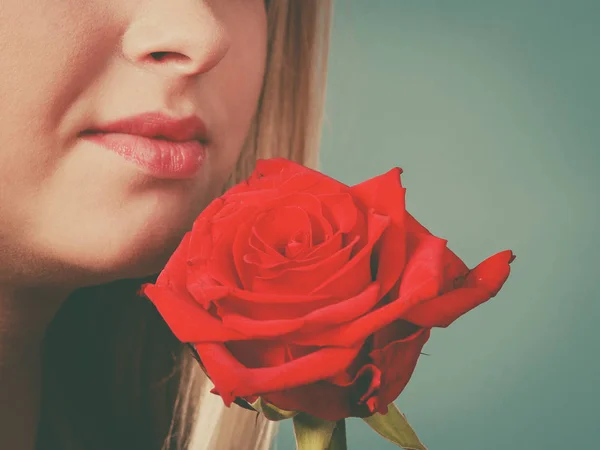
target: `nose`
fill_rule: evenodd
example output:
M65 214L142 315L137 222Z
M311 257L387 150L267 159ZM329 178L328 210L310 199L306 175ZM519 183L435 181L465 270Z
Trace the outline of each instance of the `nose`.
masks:
M204 1L194 0L170 0L164 1L144 2L140 12L133 19L123 37L122 50L126 58L138 66L157 71L169 76L188 76L209 71L221 61L229 49L229 38L223 25Z

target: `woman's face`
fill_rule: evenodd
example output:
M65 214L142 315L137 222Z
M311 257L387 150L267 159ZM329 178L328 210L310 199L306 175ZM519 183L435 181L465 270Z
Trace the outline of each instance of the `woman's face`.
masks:
M266 16L263 0L2 0L0 7L0 50L3 58L0 73L0 233L0 281L43 275L50 281L101 282L114 278L142 276L159 270L200 211L219 193L237 160L260 95L266 55ZM161 113L174 119L200 118L207 130L194 120L162 129L153 118L121 130L109 129L105 124L146 113ZM180 140L203 139L203 146L194 141L178 144L131 136L144 132ZM103 128L114 133L86 134Z

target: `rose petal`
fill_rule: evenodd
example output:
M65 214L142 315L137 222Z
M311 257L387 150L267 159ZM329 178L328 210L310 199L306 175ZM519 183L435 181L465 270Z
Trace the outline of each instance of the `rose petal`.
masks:
M255 232L252 228L249 236L247 246L241 251L247 252L243 255L244 259L261 261L265 264L271 264L275 266L279 264L288 262L289 260L274 249L261 239Z
M252 223L239 223L230 253L226 253L232 259L236 274L240 281L239 287L248 290L253 290L254 281L258 271L257 267L251 264L246 263L245 256L247 254L249 246L250 238L252 234Z
M342 248L352 245L352 241L345 241L343 235L338 232L325 241L315 246L311 249L303 256L304 260L298 261L301 263L312 263L324 259L340 250Z
M444 259L444 271L447 280L451 280L458 276L468 272L468 268L461 259L448 248L446 248ZM406 230L408 234L432 234L409 213L406 211L405 222Z
M191 267L187 282L187 291L204 309L208 309L212 303L226 296L230 292L230 288L220 284L207 274L205 270L199 269L196 267ZM198 271L196 275L195 271Z
M218 237L213 236L212 241L212 250L209 258L206 262L205 269L209 275L221 284L225 286L240 287L245 286L243 278L239 276L239 273L235 258L235 241L238 233L245 231L244 226L240 225L235 227L229 227L221 230ZM196 270L201 270L200 267Z
M296 207L302 210L316 222L312 223L317 226L317 231L323 233L327 236L333 234L333 230L330 223L323 217L323 205L317 196L309 193L296 192L283 195L266 204L263 205L262 214L267 214L271 211L275 211L284 208ZM268 232L262 236L258 233L266 243L272 238Z
M382 349L392 342L400 341L408 338L421 330L421 327L412 323L405 321L402 318L391 323L385 327L375 332L372 337L371 344L371 350Z
M282 170L279 175L280 179L278 188L280 193L308 192L314 194L331 194L348 191L348 187L339 181L319 172L303 166L299 168L297 164L288 160L287 167Z
M402 187L400 175L403 169L395 168L386 173L356 185L351 188L352 195L361 202L367 208L372 209L378 214L390 217L391 224L382 237L377 249L377 280L381 284L383 296L388 292L400 276L404 268L406 259L405 238L405 194L406 190Z
M283 343L271 340L260 340L256 339L251 341L231 341L224 344L229 351L240 363L248 368L275 367L288 362L292 359L287 345Z
M247 207L251 207L262 206L280 197L279 191L273 186L262 189L251 189L248 184L244 182L236 186L229 190L219 198L223 199L228 207L226 215L219 216L219 218L228 218L234 215L240 211L240 206Z
M275 294L253 292L241 289L236 289L234 288L229 290L229 295L233 301L245 301L260 304L275 304L273 303L288 304L318 302L322 300L329 299L330 297L323 295L310 295L294 293L286 294L273 293Z
M320 381L295 388L263 394L263 398L270 403L282 409L300 411L325 420L335 421L350 417L365 417L373 414L370 409L371 399L375 398L380 387L381 373L375 365L366 365L361 368L355 377L344 384L339 385L326 381Z
M336 421L346 417L359 416L369 416L369 411L367 405L359 405L352 401L347 388L334 385L326 381L319 381L307 385L276 392L271 392L261 395L267 402L276 406L281 409L293 408L292 410L300 411L322 419Z
M422 327L446 327L462 315L496 295L510 274L510 263L514 258L511 251L507 250L499 253L485 260L468 274L462 286L444 295L435 297L414 306L402 315L405 319Z
M340 250L343 246L343 237L341 233L336 233L326 240L312 247L308 247L292 259L280 254L260 240L254 233L250 235L248 249L248 253L244 255L244 259L247 263L258 265L263 269L261 276L269 278L268 272L264 271L269 269L278 270L312 264L324 259ZM315 237L313 232L309 238Z
M291 205L271 209L259 215L253 225L253 233L267 245L276 249L281 254L285 254L285 248L292 237L299 233L310 235L311 223L307 212L302 208L297 205Z
M226 328L221 321L211 315L192 298L181 293L176 293L168 288L149 284L142 286L141 292L151 300L175 336L182 342L217 341L226 341L248 338L245 334Z
M189 263L193 266L198 266L198 270L205 270L213 278L221 284L226 286L241 287L243 282L239 277L232 251L235 245L235 239L242 226L248 224L257 213L256 208L238 207L236 220L229 222L225 219L221 222L214 217L207 224L197 221L197 229L192 231L193 236L199 236L194 242L196 253L190 254Z
M369 244L369 232L368 225L369 215L368 211L359 211L356 217L356 221L353 228L349 232L344 235L344 244L351 241L358 240L357 244L355 245L352 257L353 258L366 246Z
M376 408L381 408L384 412L388 404L393 402L397 398L407 385L413 373L422 350L430 335L430 329L420 329L411 335L402 339L391 342L383 348L373 350L370 354L372 361L380 370L382 374L381 386L379 389Z
M396 167L385 173L353 186L350 189L353 197L358 200L368 209L372 209L379 214L389 216L394 222L399 223L403 221L402 217L405 213L404 202L404 189L401 184L401 179L400 177L403 172L401 168Z
M187 274L187 261L188 249L191 238L191 233L189 232L184 235L182 240L170 258L162 272L157 276L156 284L160 286L168 286L178 290L185 287Z
M355 227L357 219L359 213L351 195L347 193L340 193L336 194L325 194L317 196L325 208L330 213L331 221L334 225L334 229L343 233L348 233Z
M280 273L276 273L272 278L268 278L257 276L252 280L250 290L257 292L289 294L305 294L309 293L333 275L340 272L348 265L348 261L352 250L352 245L341 249L329 257L314 264L283 269Z
M317 263L316 257L320 254L324 257L329 256L339 249L340 237L330 238L333 229L322 215L322 204L314 195L296 193L279 199L270 206L265 206L265 211L259 215L253 224L244 223L243 227L253 226L249 237L246 231L237 237L234 248L237 272L242 275L244 286L252 290L252 280L257 277L265 279L275 278L284 270L303 266L303 259L306 255L310 260L306 264ZM298 224L306 221L303 234L307 236L309 241L327 239L323 244L312 249L304 243L293 261L281 255L289 246L290 240L298 230ZM302 216L294 219L285 216L285 212L289 209L292 204ZM259 261L264 261L267 266L260 266ZM330 250L330 255L324 252ZM275 270L263 270L272 268Z
M305 316L313 311L323 308L341 301L337 299L328 298L317 301L312 299L308 302L284 303L275 302L271 303L258 303L242 301L232 295L226 295L214 302L218 305L217 315L225 317L229 315L241 316L258 321L281 320L288 320L300 318Z
M337 234L318 247L322 250L322 253L314 252L310 258L294 260L289 259L285 262L274 266L260 267L258 271L257 277L263 280L270 280L278 278L287 272L291 274L312 271L321 273L325 271L327 266L331 271L331 266L337 259L342 258L341 254L345 255L341 264L345 264L345 260L349 260L355 244L351 242L349 246L342 246L342 236ZM323 277L327 276L324 273Z
M433 297L439 295L443 284L443 258L446 247L447 241L428 234L421 234L417 235L409 235L407 240L408 260L401 279L399 289L399 296L403 297L405 293L410 291L412 295L416 295L424 299Z
M241 256L244 263L254 267L250 270L253 272L257 272L261 273L265 271L283 266L291 262L295 262L282 255L278 254L276 255L264 252L254 249L252 243L252 234L249 238L250 242L249 246L254 250Z
M313 330L315 326L331 326L350 321L370 311L377 303L379 299L379 287L377 283L373 283L362 292L356 296L347 300L325 306L319 309L313 310L303 316L292 319L257 320L227 311L219 311L224 325L232 329L239 330L245 334L254 338L280 336L300 329L304 331Z
M512 252L506 251L490 257L494 262L483 266L492 269L489 273L481 274L482 279L476 288L461 288L433 299L426 299L421 296L419 290L426 286L426 281L423 286L413 285L412 290L407 290L397 299L361 317L350 323L341 325L334 330L308 334L297 333L286 337L288 341L300 345L315 345L352 346L362 341L371 334L400 318L424 327L429 327L429 321L433 319L440 320L439 325L433 326L445 326L448 320L458 317L479 304L494 296L502 286L509 272L506 266L512 259ZM416 310L419 314L415 313L407 314L410 310L425 300L430 300L441 313L431 313L431 317L425 313L426 309ZM444 305L447 301L452 306L442 309L439 305ZM452 316L447 316L446 312L451 312ZM434 311L432 307L429 311Z
M279 188L279 192L283 194L288 193L304 192L314 194L312 195L325 194L333 194L347 191L348 187L340 182L321 173L309 169L305 172L301 174L295 174L281 181Z
M244 397L256 395L266 392L278 391L312 383L332 376L348 365L354 359L360 348L325 348L304 357L273 367L249 369L239 362L223 344L215 343L201 343L194 346L219 394L228 407L235 397Z
M280 194L299 192L326 193L342 192L347 190L347 186L332 178L294 162L283 158L273 158L266 160L261 160L257 161L256 168L247 181L243 186L243 190L260 190L276 188Z
M402 225L393 222L385 231L374 249L374 261L376 265L376 279L382 287L381 294L383 295L387 294L401 275L406 266L407 259L406 252L406 235Z
M361 290L372 280L371 271L371 254L373 247L377 242L389 224L389 218L371 213L368 216L368 242L346 265L316 287L311 293L316 294L324 294L332 296L350 296L354 295Z
M202 253L202 247L195 246L193 241L198 236L204 236L210 229L210 225L213 218L224 206L225 202L220 198L216 198L203 210L193 223L192 231L193 235L192 241L190 245L191 253L194 254Z

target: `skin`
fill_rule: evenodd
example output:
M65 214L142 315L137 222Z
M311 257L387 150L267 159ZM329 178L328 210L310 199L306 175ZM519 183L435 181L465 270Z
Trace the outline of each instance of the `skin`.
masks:
M0 448L33 449L39 402L40 361L39 350L44 330L65 297L78 287L155 273L162 267L200 211L219 194L238 157L259 98L266 55L266 17L263 0L1 0L0 5L0 51L3 56L0 84L0 258L0 404L17 405L12 409L0 408ZM96 125L149 111L159 111L181 118L195 113L206 123L210 136L207 159L198 176L185 180L161 180L150 176L136 165L94 144L80 139L79 133Z

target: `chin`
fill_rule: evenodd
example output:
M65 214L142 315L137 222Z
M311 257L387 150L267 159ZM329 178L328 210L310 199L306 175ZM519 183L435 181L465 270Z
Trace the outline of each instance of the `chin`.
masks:
M98 249L100 253L87 258L87 267L90 272L99 275L104 283L125 278L142 278L160 272L166 264L186 232L179 232L169 234L154 235L150 238L143 237L126 242L108 249Z
M58 282L78 287L95 284L100 284L126 278L142 278L160 272L176 249L186 232L192 228L194 221L210 200L205 189L195 186L195 193L187 186L177 185L177 189L145 189L134 195L106 195L100 198L92 197L87 204L73 205L62 210L62 214L56 214L52 208L35 218L34 227L24 236L29 248L29 254L40 260L46 260L44 270L53 271L52 266L60 267L60 274L53 272Z
M128 258L122 258L119 254L119 257L107 272L112 274L112 279L106 281L113 281L117 279L128 278L142 278L158 273L163 269L181 241L182 236L175 241L172 240L164 243L160 248L151 248L145 247L131 253Z
M191 227L191 221L181 223L158 226L149 226L138 230L114 229L106 229L100 234L97 229L82 233L82 229L66 231L58 235L46 236L43 242L37 242L34 247L39 257L37 261L44 261L44 267L37 269L38 273L45 273L44 278L53 283L65 284L77 288L105 283L128 278L143 278L160 272L176 249L184 235ZM102 235L102 240L96 237Z

